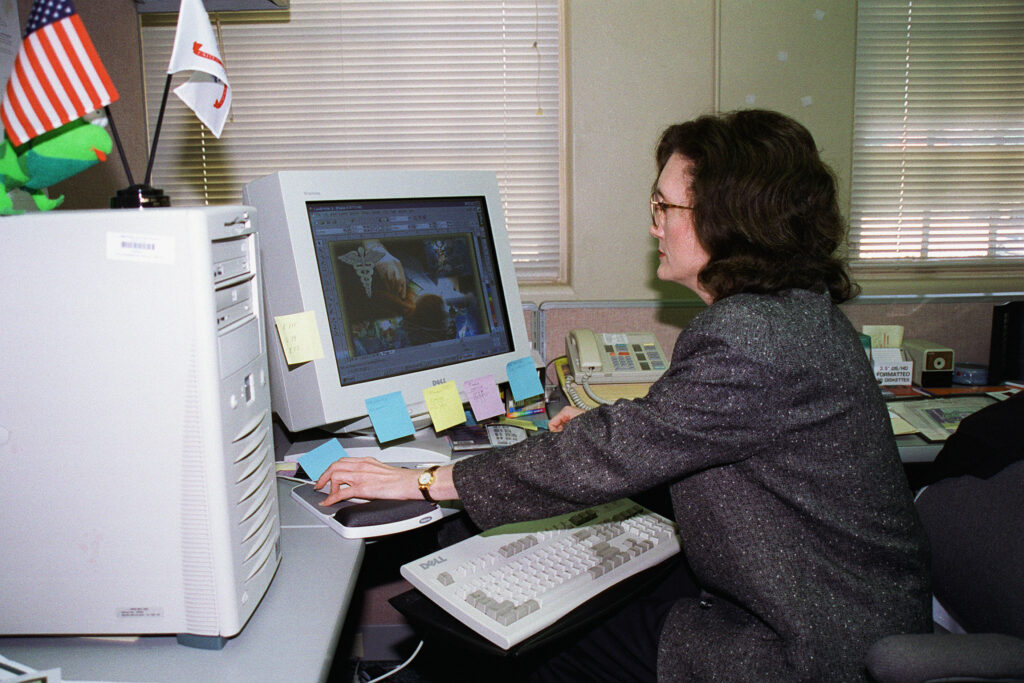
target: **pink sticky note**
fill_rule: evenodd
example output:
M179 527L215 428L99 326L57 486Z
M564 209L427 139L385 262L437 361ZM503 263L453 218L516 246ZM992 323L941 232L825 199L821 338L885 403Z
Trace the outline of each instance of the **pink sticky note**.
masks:
M505 409L500 396L497 385L492 375L487 375L465 381L462 388L464 392L468 397L475 419L479 421L505 413Z

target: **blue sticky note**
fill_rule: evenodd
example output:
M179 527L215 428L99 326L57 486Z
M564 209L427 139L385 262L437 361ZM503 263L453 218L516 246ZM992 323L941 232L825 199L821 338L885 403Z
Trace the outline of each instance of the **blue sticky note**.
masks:
M337 439L330 440L299 457L297 462L313 482L317 481L327 468L333 463L339 459L348 455Z
M543 394L544 390L539 378L539 374L531 358L523 357L509 362L506 367L509 383L514 401L519 402Z
M414 434L415 430L406 405L400 391L390 393L372 397L365 400L365 405L378 439L382 443Z

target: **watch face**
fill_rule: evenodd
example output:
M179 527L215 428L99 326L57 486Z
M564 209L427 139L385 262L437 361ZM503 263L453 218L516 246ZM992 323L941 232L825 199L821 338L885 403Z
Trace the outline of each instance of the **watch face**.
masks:
M433 478L433 472L429 471L425 471L419 475L418 479L418 483L422 486L428 485L432 482Z

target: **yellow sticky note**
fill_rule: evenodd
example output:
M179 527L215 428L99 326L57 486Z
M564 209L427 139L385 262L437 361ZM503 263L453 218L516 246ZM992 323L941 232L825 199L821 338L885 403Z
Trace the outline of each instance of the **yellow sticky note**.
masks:
M316 321L312 311L305 311L300 313L275 317L275 324L284 352L286 361L290 366L322 358L324 354Z
M458 391L456 382L450 381L422 390L423 395L436 432L438 432L466 421L466 415Z

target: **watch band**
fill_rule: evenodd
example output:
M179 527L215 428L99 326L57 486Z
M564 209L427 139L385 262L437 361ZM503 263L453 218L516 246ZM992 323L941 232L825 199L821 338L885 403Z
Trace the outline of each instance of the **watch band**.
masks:
M429 489L436 479L435 471L441 466L439 465L434 465L429 467L420 474L417 480L418 487L425 500L432 502L437 502L430 496Z

